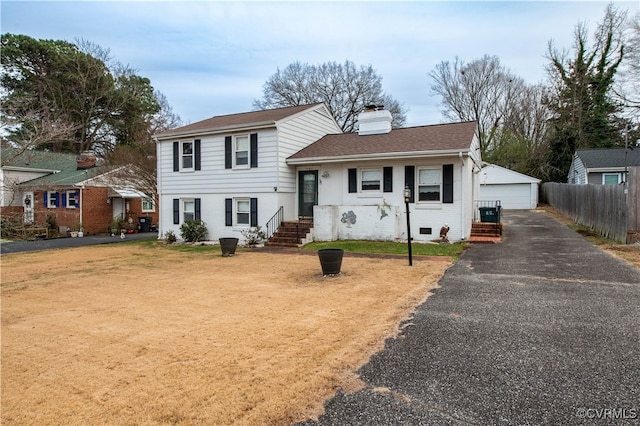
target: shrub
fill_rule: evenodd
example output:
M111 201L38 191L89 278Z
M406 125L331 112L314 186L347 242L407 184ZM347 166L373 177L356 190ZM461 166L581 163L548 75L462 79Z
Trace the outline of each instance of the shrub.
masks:
M264 231L262 231L261 226L252 227L252 228L241 231L241 233L245 240L246 245L250 247L254 247L261 242L266 239L266 235Z
M165 239L168 244L171 244L176 242L177 240L177 238L174 232L172 231L167 231L165 234Z
M181 236L185 242L198 242L203 240L206 238L208 231L206 225L203 221L198 219L199 220L191 220L187 221L180 226L180 230Z

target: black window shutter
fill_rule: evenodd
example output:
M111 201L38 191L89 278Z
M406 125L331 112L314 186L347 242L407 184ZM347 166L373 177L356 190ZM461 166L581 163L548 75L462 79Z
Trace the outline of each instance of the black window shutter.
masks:
M179 142L173 142L173 171L175 172L179 171Z
M453 168L454 170L453 164L445 164L442 166L443 184L443 203L453 203Z
M226 198L225 201L225 226L232 226L233 224L233 200L230 198Z
M55 207L60 207L60 194L56 192L54 196Z
M411 192L411 196L409 202L413 203L415 199L415 166L405 166L405 187L409 188Z
M250 135L250 167L253 168L258 167L258 135L257 133L253 133L251 134Z
M258 199L256 198L251 198L250 201L250 226L254 227L259 225L258 224Z
M393 167L384 167L383 170L383 192L393 192L393 182L392 178L393 172Z
M225 139L225 169L231 169L232 167L232 137L230 136L226 136Z
M44 203L45 208L49 207L48 206L47 199L48 193L45 191L44 193L43 191Z
M180 222L180 213L179 215L180 200L178 199L173 199L173 223L175 224L179 224Z
M201 140L199 139L195 139L194 142L194 157L195 155L194 162L194 166L195 170L201 170Z
M201 218L201 199L199 198L195 198L194 202L195 216L195 220L200 220Z
M62 207L66 207L66 192L63 192L62 195L61 205Z
M348 192L351 193L356 193L357 191L357 169L353 168L349 169L348 170Z

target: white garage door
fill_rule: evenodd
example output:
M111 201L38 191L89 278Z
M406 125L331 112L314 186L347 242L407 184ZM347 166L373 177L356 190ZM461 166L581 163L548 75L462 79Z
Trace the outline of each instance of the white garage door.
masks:
M532 207L531 184L504 184L500 185L496 184L480 185L480 200L487 201L500 200L503 209L531 209L536 207L534 204Z

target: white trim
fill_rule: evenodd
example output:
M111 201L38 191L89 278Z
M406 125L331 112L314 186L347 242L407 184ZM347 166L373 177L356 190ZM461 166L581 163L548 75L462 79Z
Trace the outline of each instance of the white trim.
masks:
M288 165L300 165L328 163L338 163L350 161L383 160L397 160L408 159L427 158L457 156L461 153L469 155L470 149L463 150L449 150L427 151L392 152L377 153L369 154L356 154L336 156L326 157L312 157L297 159L288 158L286 161Z

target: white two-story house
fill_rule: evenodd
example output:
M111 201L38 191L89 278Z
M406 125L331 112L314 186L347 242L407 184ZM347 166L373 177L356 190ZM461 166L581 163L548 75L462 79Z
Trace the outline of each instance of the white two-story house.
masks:
M296 169L286 164L286 158L328 134L342 132L324 104L315 104L219 116L188 125L157 135L158 187L160 210L159 236L163 236L170 230L180 237L180 227L186 220L199 219L205 222L209 232L208 239L215 240L222 237L236 237L242 239L242 231L251 227L263 226L282 208L283 220L297 220L298 208L296 201Z
M274 216L278 218L276 227L283 221L294 221L301 217L313 222L312 238L318 240L354 239L407 240L405 189L410 190L409 208L413 228L412 237L417 243L437 240L440 227L448 224L450 240L463 240L469 237L479 191L480 151L474 122L456 123L391 129L391 113L380 108L370 108L359 115L359 133L343 134L323 103L215 117L157 135L158 171L158 187L160 203L160 237L172 230L178 236L181 223L191 219L201 219L206 223L211 241L223 237L243 238L242 231L257 226L272 228Z

